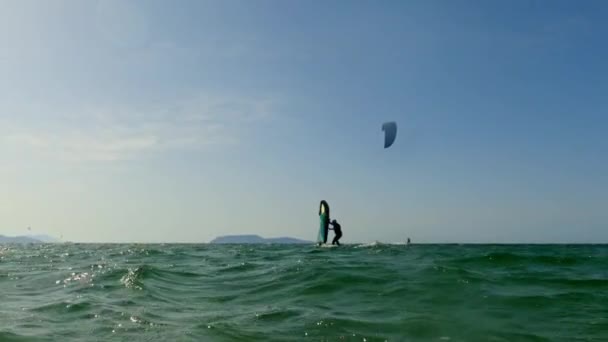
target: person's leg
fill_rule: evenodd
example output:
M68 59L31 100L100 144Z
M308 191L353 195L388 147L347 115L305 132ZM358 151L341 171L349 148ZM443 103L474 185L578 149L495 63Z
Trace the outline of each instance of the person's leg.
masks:
M335 244L339 245L339 239L343 236L341 235L343 234L339 233L335 235L333 240L333 244Z

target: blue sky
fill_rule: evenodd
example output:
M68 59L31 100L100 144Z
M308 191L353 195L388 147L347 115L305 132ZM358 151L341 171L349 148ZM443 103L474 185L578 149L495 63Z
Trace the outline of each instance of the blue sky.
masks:
M247 233L315 239L318 222L317 205L322 198L328 200L335 218L342 222L345 242L403 241L408 237L420 242L608 242L608 143L605 138L608 125L608 48L606 44L608 4L601 1L383 1L105 1L3 1L0 19L0 235L26 234L27 227L72 241L153 242L205 242L218 235ZM390 149L383 150L381 124L390 120L399 122L398 139Z

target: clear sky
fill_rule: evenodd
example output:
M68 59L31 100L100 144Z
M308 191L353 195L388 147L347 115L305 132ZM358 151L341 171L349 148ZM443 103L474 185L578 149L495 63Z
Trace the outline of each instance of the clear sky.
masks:
M206 242L218 235L252 233L268 236L291 236L315 240L318 224L317 205L324 198L344 228L344 242L388 241L447 242L608 242L608 3L604 1L160 1L17 1L0 1L0 235L43 233L73 241L110 242ZM395 145L384 151L382 122L394 120L400 127Z

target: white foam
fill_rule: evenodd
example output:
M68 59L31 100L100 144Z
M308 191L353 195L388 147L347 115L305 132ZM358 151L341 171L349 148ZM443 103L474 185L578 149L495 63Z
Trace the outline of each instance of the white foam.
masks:
M355 246L355 248L365 248L381 246L388 245L409 245L409 243L405 242L381 242L376 240L376 241L370 243L366 243L360 244Z
M374 242L363 244L361 244L354 247L356 248L366 248L379 246L385 244L378 241L374 241Z

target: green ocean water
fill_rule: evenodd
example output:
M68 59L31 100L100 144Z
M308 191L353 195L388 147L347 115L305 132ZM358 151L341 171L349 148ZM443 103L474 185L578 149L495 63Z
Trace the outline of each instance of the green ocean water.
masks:
M0 341L481 341L608 341L608 245L350 245L337 248L318 248L306 245L184 245L49 244L0 246Z

